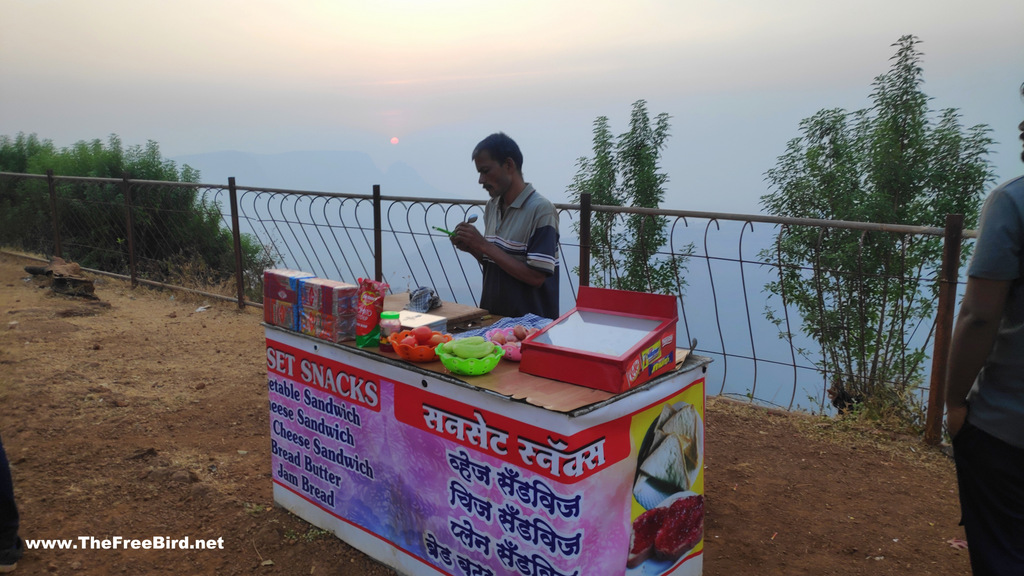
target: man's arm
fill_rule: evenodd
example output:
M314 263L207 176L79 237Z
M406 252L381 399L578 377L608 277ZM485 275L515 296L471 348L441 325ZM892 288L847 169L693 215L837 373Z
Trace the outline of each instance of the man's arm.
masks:
M967 412L966 397L993 347L1002 317L1011 284L1009 280L994 280L969 277L959 315L952 336L945 385L948 430L951 436L955 436L963 425Z
M460 223L455 229L452 241L456 247L473 255L479 260L485 255L493 261L507 273L517 279L533 287L540 287L547 278L547 274L529 267L523 262L509 255L497 246L486 240L474 225L466 223Z

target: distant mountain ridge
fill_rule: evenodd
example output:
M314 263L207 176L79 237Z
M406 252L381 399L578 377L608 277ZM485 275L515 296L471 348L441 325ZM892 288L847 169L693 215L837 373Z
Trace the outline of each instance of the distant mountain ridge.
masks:
M299 151L271 154L262 154L233 151L222 151L171 157L180 166L187 164L200 172L200 182L207 184L224 185L232 175L239 186L357 194L370 194L375 183L381 185L382 194L395 196L444 197L448 196L430 185L410 166L402 162L394 162L383 173L367 153L352 151Z

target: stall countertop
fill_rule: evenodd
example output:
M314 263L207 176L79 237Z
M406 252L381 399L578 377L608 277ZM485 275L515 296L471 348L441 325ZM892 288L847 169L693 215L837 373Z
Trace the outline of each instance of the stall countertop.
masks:
M586 413L608 401L651 387L683 370L687 370L710 363L711 359L690 354L689 349L677 348L676 369L642 385L618 394L520 372L518 362L502 360L491 372L478 376L464 376L453 374L438 360L426 363L408 362L392 352L383 352L376 348L357 349L354 340L339 344L343 348L356 350L383 358L414 370L427 372L453 380L467 387L491 392L516 401L520 401L549 410L577 416Z
M614 399L647 389L676 374L681 370L690 370L710 363L712 359L691 354L688 349L677 348L676 369L637 387L618 394L568 383L520 372L518 362L502 360L490 373L479 376L461 376L449 372L439 360L423 363L406 361L393 352L381 352L378 347L358 348L354 341L335 343L263 323L265 328L277 330L323 345L333 346L429 376L442 379L468 388L485 391L502 396L510 400L524 402L547 410L578 416L589 412Z

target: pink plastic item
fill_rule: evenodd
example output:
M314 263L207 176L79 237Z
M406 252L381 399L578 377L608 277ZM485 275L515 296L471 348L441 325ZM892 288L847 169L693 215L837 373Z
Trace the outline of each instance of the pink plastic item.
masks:
M516 340L513 334L513 327L507 328L499 328L490 330L485 333L485 338L490 341L494 341L493 336L497 333L501 333L505 338L505 343L499 345L505 350L504 359L517 362L521 360L521 342Z

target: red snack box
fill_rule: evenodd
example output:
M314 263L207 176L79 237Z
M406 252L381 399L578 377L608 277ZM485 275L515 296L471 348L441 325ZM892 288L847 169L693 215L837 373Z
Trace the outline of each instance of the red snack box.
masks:
M615 393L621 393L675 368L675 333L678 316L675 296L634 292L581 286L578 291L577 306L522 342L520 371L527 373Z
M301 308L298 317L298 331L305 334L336 343L355 339L356 315L335 316L322 314L314 309Z
M266 269L264 273L264 321L269 324L280 326L292 330L297 330L298 324L299 292L299 279L313 277L312 273L289 269Z
M341 317L348 316L356 316L358 309L358 286L346 283L342 283L334 288L334 302L332 312L335 316Z
M321 339L337 342L355 339L355 315L357 306L358 286L339 281L319 278L301 278L299 284L298 331Z
M355 285L333 280L318 278L301 278L298 285L299 297L298 303L305 309L316 310L320 315L342 316L355 314L358 289Z

